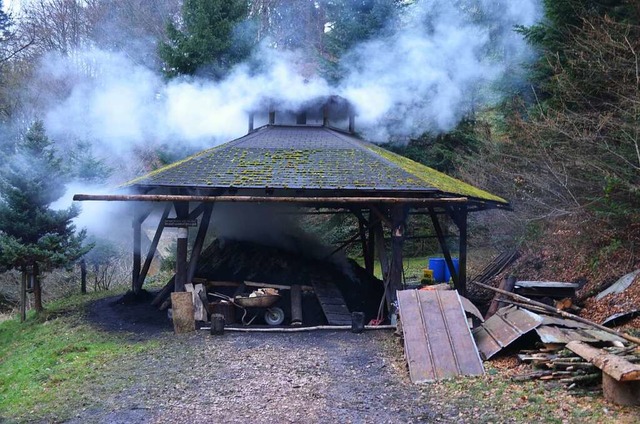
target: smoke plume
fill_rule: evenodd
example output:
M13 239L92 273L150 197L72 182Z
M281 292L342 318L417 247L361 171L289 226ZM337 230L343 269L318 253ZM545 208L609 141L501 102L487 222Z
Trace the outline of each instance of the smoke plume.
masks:
M541 16L539 0L510 1L506 0L421 0L406 6L381 37L358 44L344 56L340 64L346 76L336 87L319 77L304 77L297 70L301 55L296 52L275 51L265 43L256 52L250 63L237 66L227 78L217 83L196 78L187 78L167 81L156 71L133 61L123 54L94 48L78 52L73 57L50 54L43 60L34 85L38 91L51 93L50 97L39 100L48 133L55 140L83 139L91 141L97 154L117 162L126 162L136 149L165 143L183 146L185 153L212 146L242 135L247 131L247 113L269 99L291 109L321 95L338 94L354 103L357 113L357 129L370 141L383 142L392 139L405 139L429 131L437 132L452 129L460 119L477 108L498 101L501 94L522 81L522 67L532 55L520 35L513 30L516 25L533 25ZM51 87L56 87L54 96Z

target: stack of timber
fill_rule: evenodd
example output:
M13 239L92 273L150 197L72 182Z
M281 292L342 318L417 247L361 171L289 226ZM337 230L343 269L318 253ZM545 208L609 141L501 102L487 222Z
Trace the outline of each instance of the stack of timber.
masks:
M486 283L490 281L499 274L503 272L511 263L518 259L520 253L516 250L510 250L502 253L495 258L477 275L472 278L470 282Z
M601 370L594 364L563 346L554 346L533 350L523 350L517 355L520 362L531 364L533 370L529 373L513 377L517 381L538 379L543 380L556 380L572 388L578 385L592 384L600 382L601 376ZM636 345L628 347L606 347L602 349L606 353L613 355L634 364L640 363L640 351Z

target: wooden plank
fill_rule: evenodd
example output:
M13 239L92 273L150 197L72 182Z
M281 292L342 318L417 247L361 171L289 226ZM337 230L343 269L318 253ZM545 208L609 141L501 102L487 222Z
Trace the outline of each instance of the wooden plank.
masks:
M473 340L466 318L466 316L457 291L436 291L436 297L438 298L445 322L454 354L453 358L457 364L459 375L482 375L484 371L477 348Z
M617 381L635 381L640 380L640 365L631 363L625 359L618 356L590 346L580 341L572 341L566 345L567 348L593 364L607 374Z
M428 381L447 378L459 375L482 375L484 371L480 357L467 324L466 316L457 291L427 291L405 290L398 292L398 299L405 341L406 356L409 363L410 373L414 382ZM410 371L414 368L413 375Z
M398 301L400 306L400 310L406 357L412 382L419 383L434 381L436 377L431 356L431 351L424 328L423 318L417 292L413 290L398 291Z
M455 353L452 346L447 327L437 296L438 291L423 291L420 295L421 310L423 315L424 330L427 336L432 353L434 370L437 378L442 379L451 377L461 374L455 360Z
M313 281L312 284L316 295L329 324L344 325L351 323L350 312L339 289L334 284L326 282L321 282ZM350 317L347 319L344 317L346 316Z
M194 308L194 319L197 321L207 321L207 312L199 294L200 291L203 291L203 284L197 284L195 285L188 283L185 286L186 291L192 294L192 300Z

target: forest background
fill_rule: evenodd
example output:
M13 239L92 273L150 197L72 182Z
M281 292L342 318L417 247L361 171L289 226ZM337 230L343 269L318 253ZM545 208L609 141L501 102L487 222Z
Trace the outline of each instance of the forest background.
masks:
M359 106L365 138L511 200L515 213L494 212L475 217L472 245L500 250L517 248L524 252L517 269L528 276L571 281L597 280L602 286L638 266L640 154L640 6L631 0L553 0L523 2L517 14L506 0L459 0L452 2L384 0L158 0L36 0L4 4L0 16L0 181L0 261L4 272L0 302L11 308L19 279L46 273L57 295L80 288L63 271L60 285L54 282L57 269L88 265L96 289L127 278L127 253L91 228L98 212L55 203L79 187L99 190L193 153L205 146L230 140L240 129L221 127L220 121L232 122L262 97L275 97L290 107L314 95L337 91ZM399 48L424 39L439 64L428 68ZM332 222L315 222L331 243L344 238L350 227ZM203 116L224 106L231 110L203 126ZM386 86L366 86L382 75L394 75ZM408 244L414 254L426 254L432 245ZM151 110L138 95L141 90L160 106ZM381 111L367 109L369 103L387 105ZM30 228L16 226L16 222L38 222ZM429 71L443 73L442 79L430 78ZM189 99L197 99L196 106L180 106ZM422 226L416 224L412 234L419 235ZM471 54L462 47L473 44Z

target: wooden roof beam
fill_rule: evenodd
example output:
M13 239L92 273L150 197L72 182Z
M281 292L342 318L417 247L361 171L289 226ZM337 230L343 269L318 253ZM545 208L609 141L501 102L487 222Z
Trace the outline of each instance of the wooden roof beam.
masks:
M324 204L375 203L425 205L465 204L469 201L467 197L433 198L381 197L274 197L252 196L207 196L185 195L121 194L104 195L80 194L76 194L73 198L74 201L131 201L154 202L225 202L248 203L317 203Z

